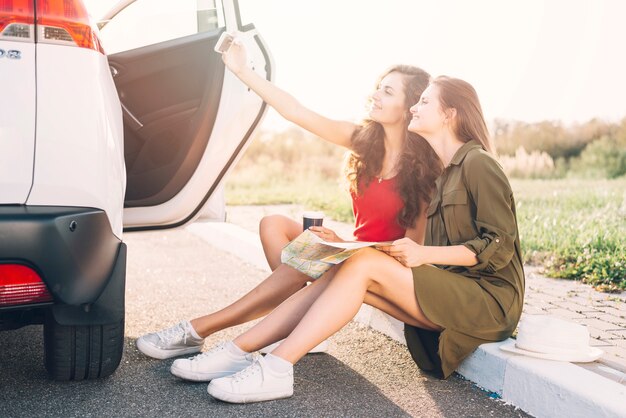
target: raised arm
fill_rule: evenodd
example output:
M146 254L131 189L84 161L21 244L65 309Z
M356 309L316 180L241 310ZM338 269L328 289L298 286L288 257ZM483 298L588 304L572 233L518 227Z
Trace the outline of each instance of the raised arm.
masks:
M232 72L245 84L258 94L265 102L271 106L286 119L327 141L347 148L351 148L351 137L358 125L347 121L340 121L327 118L305 107L291 95L257 74L246 63L246 53L245 48L239 40L235 39L229 50L221 56L227 68Z

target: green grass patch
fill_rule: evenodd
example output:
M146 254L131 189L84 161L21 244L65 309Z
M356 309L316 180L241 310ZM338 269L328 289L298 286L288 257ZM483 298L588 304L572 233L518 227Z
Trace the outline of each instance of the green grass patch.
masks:
M293 178L289 176L283 176L272 179L263 179L259 175L247 182L233 175L226 187L227 205L261 205L284 204L299 204L310 210L322 210L330 217L338 221L352 223L354 218L352 213L351 200L346 190L339 184L339 180L323 180L311 178Z
M604 291L618 291L626 289L626 178L609 180L513 180L512 185L516 196L520 234L525 261L543 265L550 276L569 279L580 280Z

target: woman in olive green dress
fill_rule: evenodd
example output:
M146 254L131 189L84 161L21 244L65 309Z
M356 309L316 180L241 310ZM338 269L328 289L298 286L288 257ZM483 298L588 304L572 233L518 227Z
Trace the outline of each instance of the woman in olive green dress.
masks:
M414 359L422 369L445 378L480 344L506 339L514 331L522 311L524 290L524 279L513 195L508 181L494 155L478 98L472 86L459 79L440 77L433 80L411 111L413 116L408 129L425 137L445 168L436 183L436 192L427 208L426 244L421 245L408 238L403 238L377 250L369 248L360 251L343 263L332 279L322 278L293 295L259 323L233 341L244 352L251 352L281 339L286 339L267 356L259 359L237 374L212 381L207 391L214 397L231 402L246 402L287 397L293 393L293 365L313 347L340 329L354 317L363 302L376 305L406 324L405 330L408 346Z

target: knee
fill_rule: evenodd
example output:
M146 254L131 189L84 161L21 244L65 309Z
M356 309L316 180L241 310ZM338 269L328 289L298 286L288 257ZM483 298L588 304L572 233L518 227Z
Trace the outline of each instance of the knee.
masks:
M343 263L341 268L359 272L367 272L371 270L381 252L370 248L364 248L357 252Z
M269 215L262 218L259 224L259 233L262 239L270 234L285 234L285 221L286 217L282 215Z

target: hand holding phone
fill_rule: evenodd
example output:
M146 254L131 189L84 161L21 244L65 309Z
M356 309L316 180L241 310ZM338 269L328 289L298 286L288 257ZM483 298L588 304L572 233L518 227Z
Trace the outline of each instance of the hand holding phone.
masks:
M214 49L217 52L221 54L225 53L229 49L233 42L234 38L232 34L225 32L223 32L217 42Z

